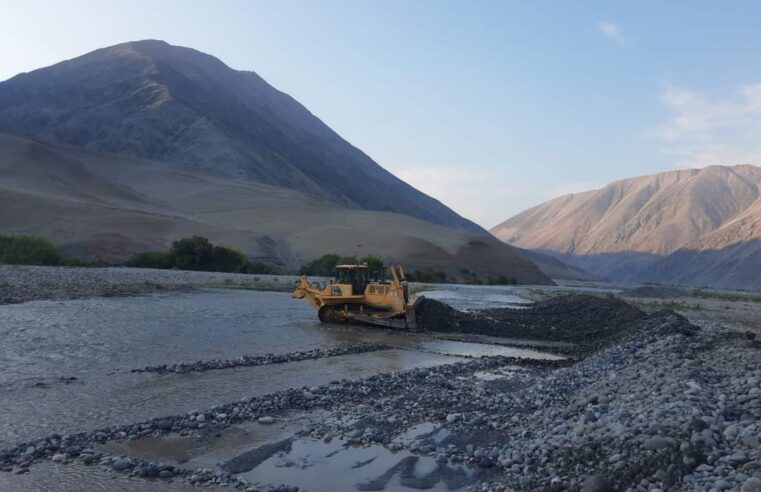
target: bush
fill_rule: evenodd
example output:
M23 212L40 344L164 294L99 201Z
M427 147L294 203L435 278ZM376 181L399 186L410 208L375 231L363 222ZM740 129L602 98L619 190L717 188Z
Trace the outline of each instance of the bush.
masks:
M384 262L381 257L373 255L368 255L358 259L356 255L352 256L343 256L333 253L329 253L302 266L299 271L301 275L324 276L332 276L335 272L337 264L361 264L365 263L371 267L383 267Z
M223 246L214 245L206 238L199 236L193 236L174 241L169 252L145 252L134 254L126 264L130 267L136 267L162 269L169 269L173 268L185 270L255 273L271 273L275 270L274 266L256 262L248 262L245 254L238 250Z
M83 267L88 266L88 263L87 263L82 260L78 258L68 258L62 262L63 266L70 267Z
M208 239L200 236L193 236L188 238L184 238L173 242L169 254L169 262L171 266L183 270L206 270L212 264L214 251L214 246L210 243Z
M372 255L368 255L360 259L360 264L366 264L370 267L375 268L383 268L384 262L382 258L378 256Z
M495 279L491 277L492 276L488 277L488 283L491 285L517 285L517 279L514 277L509 277L509 278L502 274L501 274Z
M301 275L322 276L330 276L334 274L337 265L342 259L340 255L336 254L325 254L319 258L311 261L301 267L299 272Z
M127 263L127 266L131 267L140 268L167 269L171 268L172 264L168 253L160 252L145 252L134 254Z
M446 283L448 277L446 273L442 271L436 271L430 268L426 268L425 270L414 270L414 272L408 273L406 275L407 280L412 282L429 283Z
M207 266L202 264L199 269L226 272L240 272L247 262L246 256L240 251L230 248L222 246L214 246L213 248L211 264Z
M45 265L54 266L61 264L61 257L56 248L52 243L42 238L34 236L0 236L0 264L35 265Z

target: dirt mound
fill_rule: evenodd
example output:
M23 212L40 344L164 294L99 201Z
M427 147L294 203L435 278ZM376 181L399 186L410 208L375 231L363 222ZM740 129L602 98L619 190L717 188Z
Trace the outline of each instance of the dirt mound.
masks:
M569 295L538 302L525 309L504 308L470 312L462 312L435 300L425 299L419 305L417 313L418 327L427 330L441 332L469 333L499 337L568 342L585 346L589 348L602 346L636 332L655 330L662 325L661 321L665 316L679 318L675 324L690 332L691 325L680 316L670 312L663 312L650 316L638 308L614 297L597 297L586 295Z

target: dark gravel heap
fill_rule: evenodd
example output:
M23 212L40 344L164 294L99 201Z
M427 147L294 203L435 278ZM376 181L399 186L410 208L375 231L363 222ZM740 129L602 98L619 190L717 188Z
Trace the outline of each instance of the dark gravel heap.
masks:
M428 298L421 301L417 313L418 327L430 331L480 334L489 336L578 343L585 350L594 349L605 346L622 337L630 335L634 325L647 317L646 313L634 306L614 297L598 297L586 295L567 295L535 303L524 309L501 308L469 312L458 311L443 303Z

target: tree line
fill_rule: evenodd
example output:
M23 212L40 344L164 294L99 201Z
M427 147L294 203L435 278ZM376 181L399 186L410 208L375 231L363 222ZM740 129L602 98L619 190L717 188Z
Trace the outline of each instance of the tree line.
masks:
M211 243L207 238L197 235L174 241L168 251L147 251L134 254L124 265L129 267L161 269L170 269L257 274L277 274L296 273L304 275L329 277L334 275L337 264L366 264L371 267L383 267L384 263L383 259L377 255L355 256L345 256L335 253L325 254L302 265L297 272L285 270L278 266L270 263L251 260L242 252L234 248ZM0 264L64 266L89 266L81 260L74 258L64 259L55 246L50 241L36 236L22 235L0 235ZM426 283L445 283L458 281L443 271L427 268L406 271L408 281ZM481 279L475 273L463 268L460 272L468 284L512 285L517 284L516 278L503 275Z

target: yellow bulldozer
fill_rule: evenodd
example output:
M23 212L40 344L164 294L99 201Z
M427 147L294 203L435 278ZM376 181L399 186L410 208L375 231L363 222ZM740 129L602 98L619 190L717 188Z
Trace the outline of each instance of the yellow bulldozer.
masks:
M302 276L299 283L292 296L297 299L305 299L318 310L318 318L325 323L348 323L353 322L385 327L416 330L415 307L423 297L411 299L407 281L402 266L387 268L391 278L386 278L386 270L382 267L371 267L366 264L344 264L336 266L336 276L324 285L315 282L311 284L306 276Z

